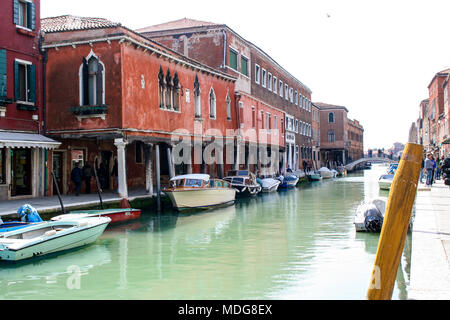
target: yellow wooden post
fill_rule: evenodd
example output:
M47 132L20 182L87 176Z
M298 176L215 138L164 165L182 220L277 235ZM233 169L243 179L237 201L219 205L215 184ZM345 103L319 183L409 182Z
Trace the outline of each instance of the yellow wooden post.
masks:
M391 187L389 195L383 224L379 240L379 242L367 296L367 300L389 300L391 299L397 273L410 221L412 208L415 200L417 189L421 165L423 146L415 143L408 143L405 148Z

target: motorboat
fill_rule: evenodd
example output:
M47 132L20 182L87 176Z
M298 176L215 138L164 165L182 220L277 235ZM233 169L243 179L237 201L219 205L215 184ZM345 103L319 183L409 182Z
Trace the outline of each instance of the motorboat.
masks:
M68 220L89 217L109 217L111 220L110 224L118 223L136 219L140 217L141 213L141 209L125 208L112 208L110 209L88 210L80 210L72 211L67 214L58 215L50 219L53 221Z
M322 178L321 174L317 171L310 171L306 173L306 176L309 181L321 181L322 179Z
M378 183L381 190L390 190L393 181L394 175L395 174L384 174L380 176Z
M328 179L335 178L336 176L336 172L334 172L325 167L321 167L323 168L318 169L318 171L323 179Z
M112 219L106 217L88 217L83 219L52 221L38 223L19 229L0 234L0 260L15 261L26 259L66 250L86 245L96 241L103 232Z
M282 182L277 179L271 178L266 178L262 179L258 179L262 188L262 192L267 193L273 192L277 191L279 186L281 183Z
M355 227L356 231L375 232L380 232L382 227L385 212L386 208L387 199L383 198L375 198L367 201L364 201L357 207L354 222Z
M281 182L280 187L283 188L290 188L295 187L299 180L299 178L297 175L293 174L286 174L288 175L281 176L278 178Z
M338 166L337 169L337 175L335 176L339 177L343 177L347 176L347 169L346 171L345 167L341 166Z
M255 175L248 170L229 170L227 176L223 179L231 183L232 188L236 189L238 195L243 195L245 196L258 194L262 189L261 185L257 183Z
M209 174L187 174L185 175L176 176L170 179L171 186L163 191L171 200L174 208L180 211L188 209L206 209L233 204L235 200L236 191L229 182L221 179L210 179Z

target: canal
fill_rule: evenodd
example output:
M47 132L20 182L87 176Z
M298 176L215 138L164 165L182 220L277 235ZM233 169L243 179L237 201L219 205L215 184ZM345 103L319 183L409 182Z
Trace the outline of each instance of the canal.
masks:
M372 169L353 173L345 178L305 184L295 189L260 195L251 199L241 199L233 206L202 213L186 215L169 212L160 215L145 211L140 220L108 228L98 241L89 246L64 253L13 264L0 264L0 299L291 299L365 299L380 234L356 233L353 224L355 209L363 198L388 195L378 189L377 179L387 168L381 165L374 165ZM407 299L410 263L411 237L408 236L392 299Z

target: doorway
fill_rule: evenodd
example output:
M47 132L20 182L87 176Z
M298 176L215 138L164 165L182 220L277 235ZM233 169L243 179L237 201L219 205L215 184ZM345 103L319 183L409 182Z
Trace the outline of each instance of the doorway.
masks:
M31 166L31 149L10 149L11 161L11 197L19 196L32 195L31 178L32 173Z

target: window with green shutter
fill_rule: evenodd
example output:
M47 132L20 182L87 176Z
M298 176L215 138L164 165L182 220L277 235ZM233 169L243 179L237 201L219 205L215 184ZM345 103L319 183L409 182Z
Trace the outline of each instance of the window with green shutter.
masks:
M229 64L232 69L237 70L238 70L237 61L237 52L230 48L229 60Z
M0 50L0 99L5 98L7 95L7 82L6 55L6 50L1 49L3 50Z
M13 0L13 6L14 10L13 15L13 21L16 25L33 30L35 30L35 22L36 18L35 9L35 4L32 2L21 0Z
M14 97L15 101L35 103L36 101L36 75L35 66L30 63L19 61L15 61L14 66L14 81L15 79L14 85L15 93Z
M241 57L241 73L245 75L246 76L248 76L248 59L242 56Z

